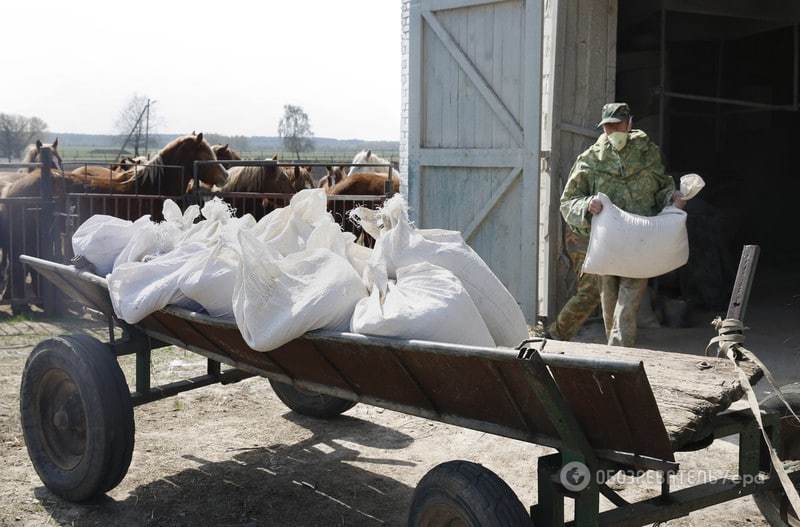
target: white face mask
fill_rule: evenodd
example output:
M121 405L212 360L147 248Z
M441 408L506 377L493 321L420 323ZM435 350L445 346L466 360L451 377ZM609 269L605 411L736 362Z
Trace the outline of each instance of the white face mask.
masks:
M626 146L628 138L628 132L621 132L617 131L610 134L608 134L608 139L612 146L616 151L621 151Z

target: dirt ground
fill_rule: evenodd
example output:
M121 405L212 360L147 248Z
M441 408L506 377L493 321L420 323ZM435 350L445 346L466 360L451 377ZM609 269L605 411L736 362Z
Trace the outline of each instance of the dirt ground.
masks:
M549 452L544 448L445 425L360 404L335 421L323 422L288 412L263 379L250 379L235 385L209 387L136 408L136 446L129 474L115 490L96 502L77 505L60 500L44 488L28 460L19 425L18 387L24 362L33 345L49 335L76 331L75 321L46 322L37 320L0 323L0 518L0 525L137 526L178 526L191 525L256 526L403 525L415 485L435 464L462 458L484 464L508 482L526 506L535 503L536 457ZM799 310L789 285L753 295L751 347L764 350L763 359L777 365L782 378L797 378L800 329L797 324ZM767 526L749 496L668 522L670 526ZM683 476L715 477L737 468L736 447L731 441L718 441L707 450L679 455ZM700 352L711 333L701 312L695 328L647 330L641 334L641 347ZM154 354L154 384L203 373L206 365L199 356L175 348ZM638 481L621 482L616 487L630 501L657 494L657 482ZM589 326L582 339L598 340L597 326ZM84 322L81 328L102 335L102 326ZM131 357L121 360L129 379L133 380Z

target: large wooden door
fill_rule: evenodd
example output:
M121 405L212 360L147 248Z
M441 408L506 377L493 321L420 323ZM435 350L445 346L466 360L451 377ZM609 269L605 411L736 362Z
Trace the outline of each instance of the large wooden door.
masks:
M471 245L485 260L517 299L530 322L535 319L537 302L537 250L539 207L539 159L540 141L542 0L411 0L410 11L408 169L408 192L412 216L419 226L460 230Z

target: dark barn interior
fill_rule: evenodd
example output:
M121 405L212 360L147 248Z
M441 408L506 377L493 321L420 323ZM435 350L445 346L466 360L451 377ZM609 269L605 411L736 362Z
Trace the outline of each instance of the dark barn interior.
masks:
M677 274L662 279L658 289L689 300L692 304L716 310L727 304L743 244L761 244L760 284L797 283L800 251L796 229L800 199L800 168L793 153L800 145L800 115L798 103L800 2L790 0L714 1L678 0L619 0L617 76L617 99L630 103L634 117L634 127L644 129L662 148L668 172L677 178L686 173L699 173L708 185L688 206L691 262Z

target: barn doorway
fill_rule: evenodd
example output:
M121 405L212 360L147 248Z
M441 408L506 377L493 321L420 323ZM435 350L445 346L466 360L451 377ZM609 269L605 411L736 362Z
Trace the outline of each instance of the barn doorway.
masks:
M753 300L753 316L760 312L766 326L800 318L800 237L796 230L800 222L800 167L796 152L800 144L799 78L800 5L790 0L713 1L679 0L619 0L616 100L629 101L635 116L634 126L645 130L661 145L668 171L675 176L693 172L701 174L708 185L699 198L688 203L691 261L678 278L659 285L663 289L688 300L697 308L721 312L730 294L741 248L746 243L760 244L762 251ZM794 357L800 353L800 341L788 346ZM774 312L755 309L769 305Z

